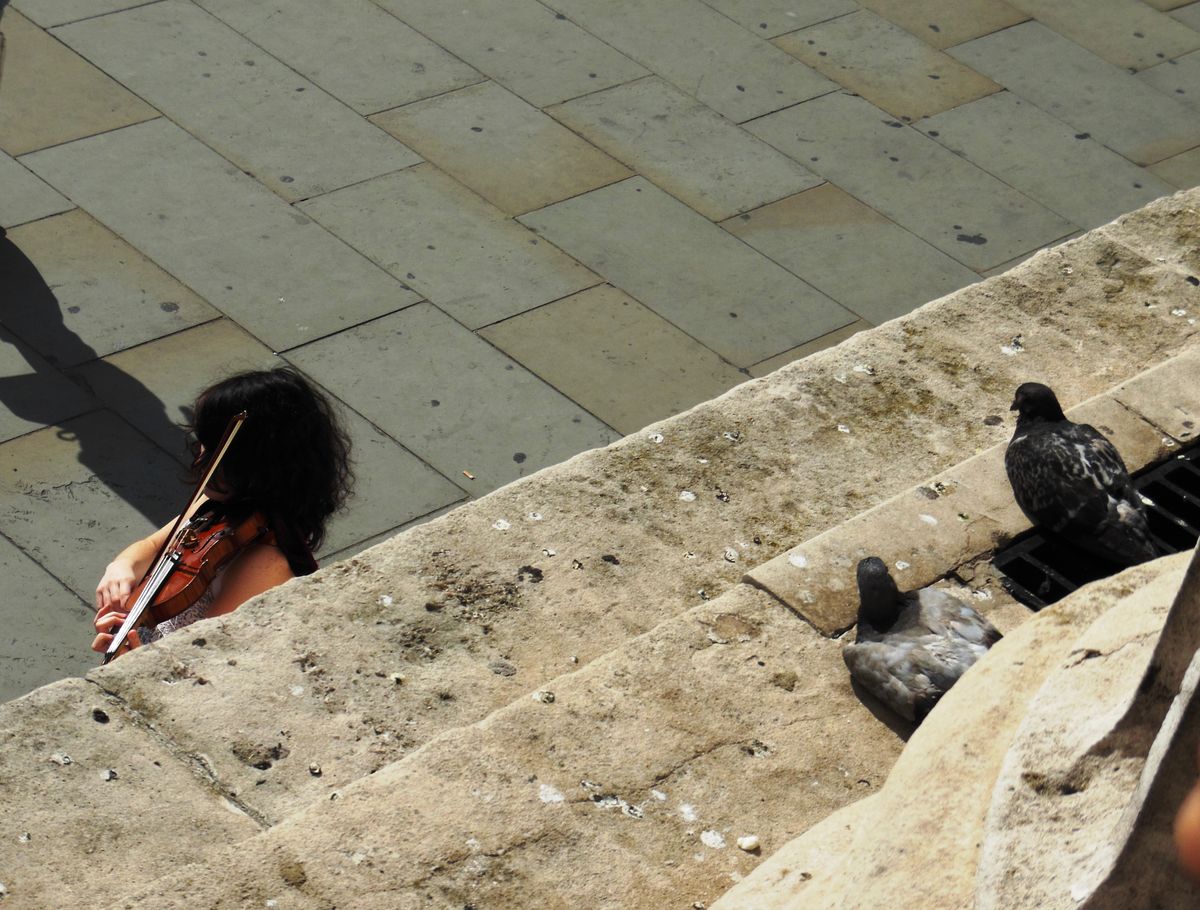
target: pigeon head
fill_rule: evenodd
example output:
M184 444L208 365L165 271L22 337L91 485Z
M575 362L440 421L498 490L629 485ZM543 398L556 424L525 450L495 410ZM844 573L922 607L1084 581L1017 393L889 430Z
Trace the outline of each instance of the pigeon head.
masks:
M1046 385L1034 382L1021 384L1017 389L1010 409L1018 412L1020 418L1037 418L1054 421L1066 419L1054 392Z
M882 632L890 628L898 616L900 605L900 591L891 576L886 564L878 557L873 556L861 560L857 567L857 581L860 599L859 620L861 624L864 620L873 628Z

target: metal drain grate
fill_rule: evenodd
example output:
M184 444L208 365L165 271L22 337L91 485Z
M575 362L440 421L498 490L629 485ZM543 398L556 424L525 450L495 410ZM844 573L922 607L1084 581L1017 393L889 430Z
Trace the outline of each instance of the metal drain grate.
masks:
M993 557L993 564L1001 574L1001 583L1017 600L1036 610L1048 606L1085 584L1114 573L1118 568L1033 531ZM1163 555L1194 549L1200 534L1200 446L1194 446L1168 460L1146 468L1133 478L1134 487L1147 502L1147 510L1151 534Z

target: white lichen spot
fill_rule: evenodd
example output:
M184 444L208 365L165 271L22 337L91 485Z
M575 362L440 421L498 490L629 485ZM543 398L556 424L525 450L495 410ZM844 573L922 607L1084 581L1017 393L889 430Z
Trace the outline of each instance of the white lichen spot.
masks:
M666 801L668 798L667 794L663 793L663 792L656 789L650 790L650 795L655 799L659 801Z
M1177 444L1175 440L1169 437L1163 437L1162 443L1165 448L1174 448Z
M684 821L689 822L697 821L698 815L694 807L690 804L684 804L679 807L680 814Z
M535 511L528 513L528 519L532 521L539 521L543 520L543 516L540 512Z
M552 557L556 556L557 551L555 549L546 547L542 549L543 555L547 557Z
M844 373L836 373L833 377L835 381L841 384L846 384L848 376Z
M539 799L544 803L561 803L565 801L564 795L555 788L547 784L541 784L539 788Z
M807 557L800 553L792 553L788 555L787 560L789 564L796 568L802 569L806 568L809 564Z
M266 910L276 910L279 906L278 901L271 899L267 899L265 903Z
M392 606L394 602L393 598L389 595L384 594L380 596L378 600L378 604L383 606L388 607Z
M554 703L555 699L554 693L546 690L539 690L531 695L532 699L541 703L548 704Z
M366 854L360 851L356 851L349 856L352 863L356 865L361 864L366 858Z
M1182 308L1172 308L1171 315L1178 317L1183 317L1187 315L1187 310Z
M737 563L739 555L736 549L728 548L723 552L724 560L730 563Z
M1089 886L1085 883L1080 882L1071 886L1070 891L1070 898L1076 902L1080 902L1086 899L1090 892Z
M733 441L737 441L740 437L740 431L724 432L723 437L728 440Z
M837 430L842 433L847 434L851 433L850 427L844 424L837 424Z
M924 523L931 526L936 526L938 522L937 518L931 515L922 512L918 517Z
M689 551L684 553L684 559L691 560L696 558L696 553Z
M511 527L510 523L504 519L500 519L493 523L492 528L501 531L506 531Z
M1011 356L1021 353L1025 350L1021 335L1017 335L1012 338L1010 344L1001 346L1000 349L1003 354Z
M911 567L910 563L902 560L898 560L894 565L897 570L903 571L908 569Z
M110 768L104 770L100 775L101 780L107 782L118 779L119 775L115 769Z
M466 846L473 851L478 850L481 846L479 841L474 837L469 837L465 842Z
M703 464L708 464L709 460L706 458L698 458L698 463Z
M696 498L696 494L693 492L688 490L684 490L679 493L679 500L686 502L693 502Z
M870 376L874 376L877 372L875 368L866 364L856 364L853 368L854 372L861 373Z
M64 753L53 753L49 758L50 761L61 766L66 766L73 763L72 757Z
M977 589L972 591L972 595L975 599L985 601L993 599L992 593L986 589Z
M18 841L21 843L29 843L31 840L31 836L29 832L24 832L18 836Z
M739 837L736 842L738 848L747 852L752 852L758 850L760 846L760 840L758 836L754 835L746 835L748 836Z
M653 443L658 444L663 441L664 437L661 433L653 432L648 435L648 437Z
M292 696L302 696L305 692L305 688L300 685L295 685L290 688L290 692Z
M706 846L712 849L723 849L726 845L725 839L721 833L715 830L710 829L702 831L700 838L701 842Z
M802 603L809 605L816 603L816 596L811 592L806 590L800 592L799 597Z

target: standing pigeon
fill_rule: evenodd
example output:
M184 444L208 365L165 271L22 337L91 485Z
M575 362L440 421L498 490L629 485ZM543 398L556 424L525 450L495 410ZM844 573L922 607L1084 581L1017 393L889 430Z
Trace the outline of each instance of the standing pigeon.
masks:
M1016 429L1005 454L1005 467L1018 505L1034 525L1082 549L1122 567L1144 562L1158 555L1150 536L1145 511L1120 455L1110 441L1090 425L1073 423L1066 418L1052 389L1040 383L1024 383L1017 389L1011 409L1018 411Z
M902 595L881 558L869 556L858 563L857 580L860 598L856 641L845 646L842 655L853 679L898 714L911 721L921 722L940 698L1002 635L971 607L948 593L930 587Z

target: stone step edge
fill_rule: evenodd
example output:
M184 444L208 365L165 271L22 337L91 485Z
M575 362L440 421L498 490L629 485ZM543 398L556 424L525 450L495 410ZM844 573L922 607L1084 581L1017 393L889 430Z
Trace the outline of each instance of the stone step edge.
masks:
M974 906L975 862L981 849L984 820L992 803L995 781L1032 703L1082 635L1117 605L1147 590L1178 589L1193 554L1182 551L1092 582L1034 616L973 667L913 734L882 788L868 798L836 811L774 852L759 867L710 906L710 910L798 910L810 907L864 907L863 900L845 900L848 889L878 877L886 890L888 876L917 875L912 870L933 858L916 855L906 865L901 857L919 853L919 844L931 838L928 814L916 811L904 812L894 825L902 806L914 805L912 793L925 791L916 782L941 770L936 766L952 763L979 729L987 731L969 751L974 775L968 784L958 779L949 787L950 815L935 838L958 847L939 854L937 873L912 882L920 891L942 893L947 903L938 905L929 892L902 903L906 906ZM840 836L836 853L822 848L824 833L844 825L851 829ZM924 795L919 802L927 809L939 806L938 800Z
M926 586L964 565L986 557L1032 527L1013 499L1003 464L1007 442L1000 443L748 571L742 580L771 594L794 613L828 636L838 636L856 623L858 600L854 572L858 559L877 554L887 562L903 591ZM1094 425L1114 442L1132 473L1170 455L1196 439L1200 425L1200 345L1187 350L1066 411L1069 419Z

